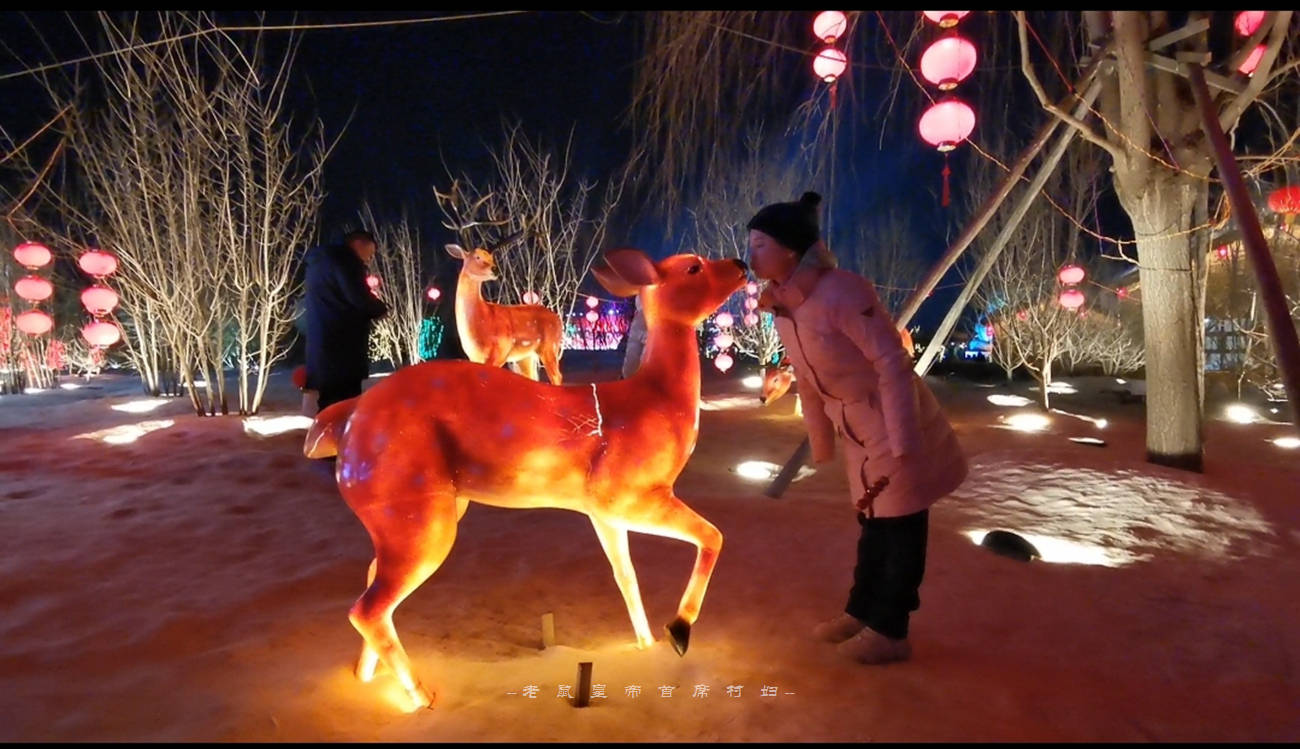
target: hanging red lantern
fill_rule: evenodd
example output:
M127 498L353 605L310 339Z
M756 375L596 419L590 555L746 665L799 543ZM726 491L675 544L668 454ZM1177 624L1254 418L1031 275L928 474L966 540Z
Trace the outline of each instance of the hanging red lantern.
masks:
M1121 287L1116 291L1116 295L1118 299L1123 299L1127 298L1129 293L1127 287Z
M52 259L52 252L43 245L33 242L25 242L14 248L13 255L19 264L31 270L42 267L50 263Z
M714 339L714 343L717 348L721 350L725 350L733 346L734 340L730 333L724 331L718 334Z
M530 290L525 292L522 297L523 303L533 305L540 304L541 298L536 292Z
M847 18L841 11L822 11L813 21L813 34L828 44L832 44L839 38L843 36L847 28Z
M920 68L923 77L942 91L947 91L953 89L973 72L977 61L976 47L967 39L954 34L935 41L923 54L920 61Z
M745 315L743 319L744 324L751 327L757 325L759 321L759 319L757 315L751 312L751 313Z
M720 354L714 359L714 363L718 370L724 373L728 371L733 365L733 360L731 356L725 352Z
M302 390L306 388L306 369L305 365L299 365L292 371L291 378L292 383L297 389Z
M1077 289L1070 288L1062 292L1059 298L1060 305L1069 310L1076 310L1084 304L1086 299L1083 293Z
M599 317L598 313L594 310L589 310L585 316L587 321L594 324L598 321Z
M1235 28L1238 34L1244 37L1248 37L1255 33L1263 21L1267 11L1242 11L1237 14L1234 23Z
M432 302L437 302L440 298L441 294L440 290L436 287L430 286L426 293L427 298Z
M922 116L919 123L919 130L923 139L937 147L940 152L950 151L969 136L975 125L975 114L969 106L955 97L950 97L933 104Z
M924 16L931 21L939 25L940 28L950 28L954 26L970 13L970 11L923 11Z
M15 319L15 326L23 333L33 336L39 336L48 333L53 327L53 319L43 311L37 310L29 310L18 315Z
M759 290L758 285L754 282L748 282L746 285L746 293L749 295L757 295Z
M725 311L718 314L715 318L715 322L716 326L723 329L732 327L734 323L733 316L728 312Z
M595 309L599 305L599 301L596 297L592 296L587 296L586 303L587 307L591 309Z
M116 257L109 253L93 249L82 254L78 259L78 265L85 272L95 278L102 278L114 273L119 265Z
M96 321L83 326L81 331L84 339L93 346L106 347L114 345L121 339L121 330L113 323L101 321Z
M1061 268L1058 274L1058 278L1061 283L1068 285L1074 285L1083 281L1086 275L1085 270L1080 266L1071 264Z
M378 276L372 274L367 276L366 282L371 291L377 291L381 284L381 282Z
M1300 213L1300 186L1285 186L1270 192L1268 199L1268 206L1274 213L1289 215Z
M828 46L820 51L813 62L813 68L816 75L827 83L834 83L844 72L847 68L848 63L847 56L841 51L833 47Z
M14 288L18 296L29 302L41 302L51 297L53 293L53 286L49 281L38 276L25 276L16 282Z
M84 290L81 295L83 306L93 315L97 317L108 314L118 305L119 299L118 294L111 288L101 285L95 285Z
M1217 254L1220 259L1228 259L1230 252L1228 246L1224 245L1218 247L1216 251Z
M1261 61L1268 46L1259 43L1255 48L1239 67L1237 71L1251 77Z

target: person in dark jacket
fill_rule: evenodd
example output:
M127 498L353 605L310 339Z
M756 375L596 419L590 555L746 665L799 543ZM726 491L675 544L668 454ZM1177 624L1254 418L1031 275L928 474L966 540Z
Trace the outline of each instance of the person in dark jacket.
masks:
M384 316L388 310L386 305L370 291L366 281L368 265L378 248L373 236L369 231L359 230L345 234L342 244L321 246L313 249L306 256L305 309L307 389L318 391L318 409L361 395L363 382L369 375L369 340L372 321Z

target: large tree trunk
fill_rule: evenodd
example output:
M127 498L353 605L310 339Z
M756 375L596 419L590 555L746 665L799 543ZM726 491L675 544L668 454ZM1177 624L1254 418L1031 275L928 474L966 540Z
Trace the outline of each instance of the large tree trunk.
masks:
M1147 451L1150 462L1196 471L1202 469L1202 442L1200 370L1203 364L1199 343L1202 321L1198 317L1196 244L1189 228L1208 183L1183 175L1175 175L1163 169L1151 169L1151 179L1135 190L1125 189L1123 177L1118 180L1120 201L1133 222L1139 256L1147 374Z

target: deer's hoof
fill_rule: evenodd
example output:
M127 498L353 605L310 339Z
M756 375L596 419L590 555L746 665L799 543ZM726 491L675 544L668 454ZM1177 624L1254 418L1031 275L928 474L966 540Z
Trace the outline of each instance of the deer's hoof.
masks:
M684 656L688 648L691 624L679 616L671 623L665 627L670 638L674 648L679 656Z

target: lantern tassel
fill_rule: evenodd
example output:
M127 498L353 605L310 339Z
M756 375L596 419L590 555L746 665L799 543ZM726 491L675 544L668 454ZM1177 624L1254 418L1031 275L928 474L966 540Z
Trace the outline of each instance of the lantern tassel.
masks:
M942 172L943 181L942 186L941 206L948 207L950 203L950 196L949 177L951 173L947 160L947 157L945 153L945 163Z
M834 112L836 105L836 100L837 82L832 82L830 89L830 110Z

